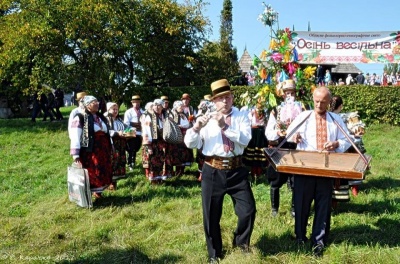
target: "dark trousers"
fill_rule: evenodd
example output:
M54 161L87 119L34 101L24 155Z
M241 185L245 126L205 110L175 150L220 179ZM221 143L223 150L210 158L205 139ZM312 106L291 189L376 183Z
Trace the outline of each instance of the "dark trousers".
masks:
M306 229L312 201L314 200L314 207L315 211L312 230L311 240L314 245L319 244L326 245L330 229L331 205L332 199L333 179L324 177L307 176L297 175L294 178L295 217L295 233L297 239L306 240Z
M205 163L202 169L202 183L201 181L202 191L203 223L205 232L208 253L210 257L221 257L222 251L222 241L220 223L222 212L224 196L227 194L231 196L233 202L235 213L238 217L237 227L234 233L233 242L233 246L248 246L250 242L250 238L253 230L256 211L255 200L249 183L247 179L248 175L248 171L245 167L241 167L234 170L219 170L212 167Z
M136 160L136 155L139 150L140 150L142 143L142 136L137 135L136 137L130 138L127 141L128 163L127 161L128 165L134 164Z
M292 208L294 205L293 203L294 199L293 194L294 182L294 178L293 174L283 173L278 172L271 166L269 166L267 170L267 178L270 185L271 202L271 206L273 210L277 210L279 209L280 199L280 189L286 182L290 188L292 192Z

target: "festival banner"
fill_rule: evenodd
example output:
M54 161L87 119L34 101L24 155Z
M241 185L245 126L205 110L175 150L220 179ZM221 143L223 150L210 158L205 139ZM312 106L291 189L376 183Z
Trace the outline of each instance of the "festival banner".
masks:
M300 63L315 64L352 63L400 63L400 31L395 32L391 31L373 32L322 32L300 31L294 31L292 34L292 42L298 54L298 60Z

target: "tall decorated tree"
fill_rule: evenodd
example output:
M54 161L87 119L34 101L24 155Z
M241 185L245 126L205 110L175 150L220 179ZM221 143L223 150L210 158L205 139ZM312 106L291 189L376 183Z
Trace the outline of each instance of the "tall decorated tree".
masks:
M304 108L312 108L312 93L315 88L314 79L316 67L309 66L302 69L298 62L298 54L292 40L295 34L288 28L280 29L278 17L279 13L277 12L269 5L264 4L265 7L263 12L258 18L263 24L269 28L270 38L269 48L263 50L259 56L254 56L253 65L257 70L256 82L260 85L257 95L251 97L248 93L242 96L242 100L254 105L261 100L266 102L268 108L276 105L275 99L279 101L282 94L282 84L284 80L293 79L296 83L296 93L297 99L303 103Z

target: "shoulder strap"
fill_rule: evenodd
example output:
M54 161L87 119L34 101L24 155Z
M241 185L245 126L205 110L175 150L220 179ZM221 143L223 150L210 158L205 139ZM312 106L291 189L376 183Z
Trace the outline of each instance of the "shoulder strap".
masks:
M270 155L271 156L280 148L281 148L284 143L287 142L287 139L293 136L293 135L300 127L310 116L312 112L311 110L310 113L291 131L282 141L274 150Z

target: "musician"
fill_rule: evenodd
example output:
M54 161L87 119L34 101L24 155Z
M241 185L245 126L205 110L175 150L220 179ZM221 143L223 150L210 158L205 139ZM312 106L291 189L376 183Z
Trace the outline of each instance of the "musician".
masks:
M137 152L140 150L142 143L142 129L141 125L140 118L143 113L143 111L140 106L141 99L139 95L133 95L131 99L132 107L125 112L124 117L124 124L132 127L136 128L136 137L134 137L127 139L128 164L130 170L134 170L133 169L135 165L136 157Z
M193 127L187 130L184 140L187 147L201 149L206 158L202 171L202 195L203 223L210 262L217 262L222 254L222 240L220 226L220 219L222 214L223 202L225 194L230 195L233 201L235 212L238 217L237 227L234 233L233 244L245 251L249 250L250 238L253 230L256 211L255 200L249 183L247 179L249 172L242 164L242 157L243 151L251 139L251 130L250 121L246 112L240 112L233 104L233 96L227 79L212 82L211 87L213 98L217 111L198 117Z
M272 111L268 120L267 126L265 131L265 135L268 139L269 147L277 147L285 138L287 128L290 124L302 111L301 103L296 101L295 102L296 88L296 83L290 79L282 83L283 102L278 107ZM292 217L296 213L294 212L293 179L293 174L276 172L271 165L269 166L267 172L267 177L270 184L270 194L272 213L273 216L277 216L280 203L280 188L288 181L288 186L292 192L291 211ZM289 142L282 144L282 148L292 149L296 149L296 144Z
M329 89L323 86L316 88L313 94L314 110L306 111L302 112L289 126L287 132L289 136L295 130L294 136L288 139L297 143L297 149L307 151L345 152L351 144L335 123L334 120L346 131L346 127L343 121L339 115L327 111L332 97ZM306 230L309 215L312 201L314 200L314 205L315 211L311 237L314 255L318 257L322 256L324 248L327 244L330 227L331 206L333 182L332 178L301 175L295 175L294 180L295 218L295 233L298 244L303 244L307 241Z

